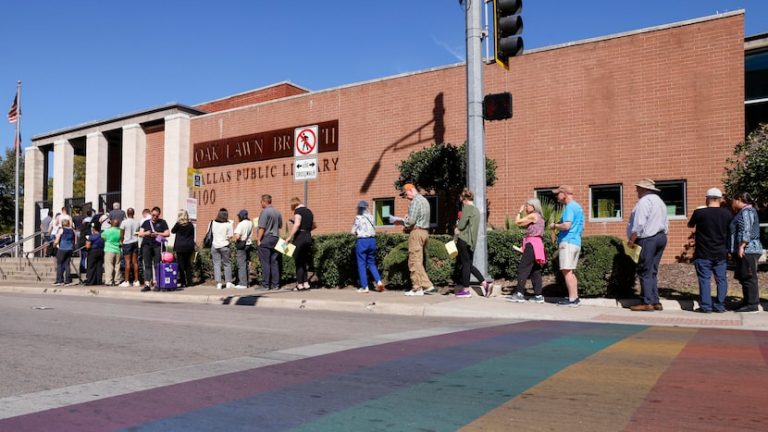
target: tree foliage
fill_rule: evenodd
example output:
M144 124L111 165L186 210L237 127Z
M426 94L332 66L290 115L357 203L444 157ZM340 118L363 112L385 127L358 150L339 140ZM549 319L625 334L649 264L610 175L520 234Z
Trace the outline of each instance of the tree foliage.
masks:
M435 144L429 147L413 152L397 166L401 176L394 182L394 187L400 190L405 183L413 183L429 194L433 194L438 196L441 209L446 217L441 222L441 230L447 232L455 222L458 208L459 195L467 183L467 146L465 142L460 146L449 144ZM486 183L488 187L494 186L496 179L496 161L486 158Z
M9 233L13 233L15 221L14 215L15 207L15 166L16 160L15 149L13 147L6 149L4 157L0 155L0 234ZM19 163L19 167L20 171L19 176L20 200L23 193L23 158ZM20 216L19 220L21 223L23 213L22 208L22 200L19 207Z
M751 194L760 208L768 208L768 124L762 124L757 129L750 133L745 141L736 145L733 156L728 159L723 181L728 197L741 192L747 192Z

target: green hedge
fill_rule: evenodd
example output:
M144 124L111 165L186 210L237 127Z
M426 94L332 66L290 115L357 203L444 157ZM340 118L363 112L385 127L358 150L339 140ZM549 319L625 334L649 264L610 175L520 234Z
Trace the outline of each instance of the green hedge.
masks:
M636 264L624 254L622 241L616 237L603 235L583 237L579 262L575 273L578 280L579 295L583 297L597 297L624 298L634 296L634 288L636 272ZM562 275L558 272L558 286L565 287ZM558 265L555 259L554 266Z
M636 268L634 263L624 255L621 240L610 236L589 236L583 238L580 261L576 271L580 294L585 297L605 296L620 297L633 294ZM357 286L358 280L355 253L355 238L351 233L318 235L313 237L313 264L310 268L310 275L314 274L320 287ZM386 234L378 233L377 237L377 266L389 288L406 288L410 286L407 262L407 235L399 233ZM523 230L510 230L488 231L487 238L489 257L488 268L490 276L496 279L516 280L521 254L513 249L513 245L522 246ZM432 235L428 244L426 269L431 281L437 286L443 286L459 279L457 260L448 257L443 244L453 238L446 235ZM212 279L212 266L209 250L201 250L194 267L197 278L202 282ZM564 293L564 284L557 267L556 245L547 235L544 241L548 259L544 274L558 273L558 284ZM280 255L281 263L281 283L288 284L295 282L295 261L291 258ZM261 268L255 249L251 254L251 275L254 281L261 281ZM237 274L236 255L233 248L231 257L233 276Z

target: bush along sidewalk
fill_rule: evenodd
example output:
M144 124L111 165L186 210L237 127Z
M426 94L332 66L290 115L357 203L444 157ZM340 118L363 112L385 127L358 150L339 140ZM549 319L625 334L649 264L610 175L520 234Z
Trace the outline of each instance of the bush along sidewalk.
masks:
M579 280L580 295L587 297L625 297L634 295L635 265L623 252L621 240L611 236L588 236L583 238L580 260L576 273ZM346 233L317 235L313 237L313 262L309 270L317 287L333 288L358 285L354 235ZM407 234L396 233L388 234L378 233L377 237L377 265L389 289L410 289L410 274L408 268ZM488 255L488 274L495 279L516 280L521 255L512 246L522 246L522 230L487 231ZM453 238L447 235L431 235L428 243L425 266L430 280L437 286L445 286L458 279L457 259L449 257L444 245ZM210 249L199 250L198 257L193 266L197 280L203 283L212 279L212 268ZM557 264L557 245L546 237L544 241L548 260L543 274L557 274L558 285L565 288ZM281 283L288 284L295 282L295 264L293 258L280 255L281 271ZM255 248L251 254L251 280L255 283L261 279L261 268ZM233 275L238 275L234 249L231 258Z

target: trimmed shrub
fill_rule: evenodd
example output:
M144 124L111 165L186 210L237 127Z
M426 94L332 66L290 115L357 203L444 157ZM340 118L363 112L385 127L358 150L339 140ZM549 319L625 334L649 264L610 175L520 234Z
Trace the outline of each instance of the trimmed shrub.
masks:
M427 257L425 267L431 282L436 286L442 286L448 284L454 271L454 259L448 256L444 244L451 236L432 236L427 243ZM383 261L382 268L383 277L387 282L388 286L395 288L403 288L410 287L410 273L408 267L408 244L407 240L400 243L387 253ZM445 237L446 241L442 241Z
M597 297L620 298L634 295L634 289L636 270L636 265L623 251L622 240L612 236L599 235L583 237L578 267L575 272L578 280L579 295L585 297ZM562 276L558 270L558 285L565 287Z
M491 277L498 279L516 280L520 261L522 254L514 249L513 246L521 247L525 231L515 228L511 230L488 231L487 235L488 253L488 270ZM544 243L547 259L547 263L543 270L543 274L551 274L554 270L553 258L557 249L556 244L552 242L549 236L543 236Z

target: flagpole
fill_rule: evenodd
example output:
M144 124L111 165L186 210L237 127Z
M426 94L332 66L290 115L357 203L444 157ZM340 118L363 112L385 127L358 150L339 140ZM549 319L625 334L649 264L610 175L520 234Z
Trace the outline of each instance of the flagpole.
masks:
M16 122L15 137L14 142L16 154L15 167L15 232L16 252L16 256L20 258L21 256L22 245L18 244L20 239L19 232L19 175L20 153L20 149L21 145L20 138L21 110L21 100L20 96L21 92L21 79L17 83L17 107L18 117Z

